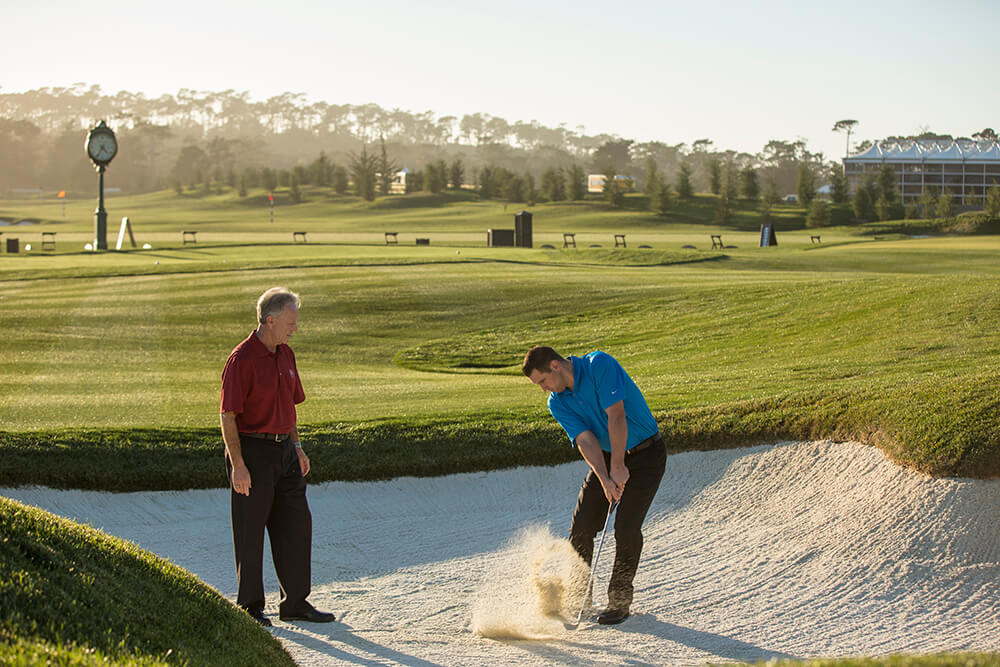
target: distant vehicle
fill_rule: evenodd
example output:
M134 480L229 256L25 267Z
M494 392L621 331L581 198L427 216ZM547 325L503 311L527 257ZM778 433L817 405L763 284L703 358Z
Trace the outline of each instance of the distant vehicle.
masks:
M787 203L798 203L798 198L796 194L789 194L784 197L784 201Z
M590 174L588 177L588 193L599 193L603 192L605 180L604 174ZM616 174L615 180L623 192L633 192L635 189L635 181L632 177Z

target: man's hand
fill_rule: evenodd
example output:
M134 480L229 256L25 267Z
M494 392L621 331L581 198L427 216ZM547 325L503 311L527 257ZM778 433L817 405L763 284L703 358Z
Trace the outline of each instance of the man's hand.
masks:
M308 457L305 453L301 446L296 446L296 451L300 465L301 472L303 477L309 473L310 469L310 461Z
M624 491L627 482L630 476L629 470L624 462L618 463L613 461L611 465L610 476L612 482L617 492L616 499L619 499Z
M604 493L609 503L613 503L619 501L621 497L624 484L620 487L615 483L611 477L605 477L599 477Z
M248 469L244 463L233 464L232 479L232 484L234 491L245 496L249 496L251 485L251 478Z

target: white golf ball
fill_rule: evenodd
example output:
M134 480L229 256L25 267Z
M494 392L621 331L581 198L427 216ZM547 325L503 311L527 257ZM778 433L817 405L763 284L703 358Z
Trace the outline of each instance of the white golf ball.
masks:
M27 251L31 251L31 246L30 244L26 244L25 246L25 250Z

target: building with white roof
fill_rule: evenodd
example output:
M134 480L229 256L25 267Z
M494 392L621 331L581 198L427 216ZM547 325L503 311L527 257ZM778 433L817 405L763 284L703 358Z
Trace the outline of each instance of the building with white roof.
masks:
M855 194L859 186L869 177L874 178L885 163L891 165L898 178L898 187L904 205L915 203L926 189L936 196L943 191L951 192L957 204L977 208L985 206L987 188L1000 188L1000 144L992 140L961 140L894 140L877 143L860 153L846 157L843 161L850 194Z

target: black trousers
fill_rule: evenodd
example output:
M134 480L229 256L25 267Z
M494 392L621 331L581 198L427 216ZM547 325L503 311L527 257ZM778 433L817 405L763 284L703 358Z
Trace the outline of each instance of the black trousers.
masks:
M616 555L608 590L609 606L613 608L628 608L633 600L633 582L643 546L642 525L665 471L666 453L663 441L659 440L643 450L632 454L626 453L625 462L630 475L615 515L614 527L616 542ZM595 537L604 527L609 505L598 477L592 470L583 483L574 512L570 532L570 542L588 565L592 562ZM605 462L610 467L610 453L604 452Z
M306 497L306 483L301 471L296 449L290 441L277 443L241 435L240 440L243 458L251 476L251 489L248 497L232 490L232 464L226 456L227 475L230 481L232 526L238 588L237 605L247 610L263 610L265 602L263 582L263 550L265 528L270 541L272 556L281 592L280 614L294 614L306 610L311 584L311 550L312 520Z

